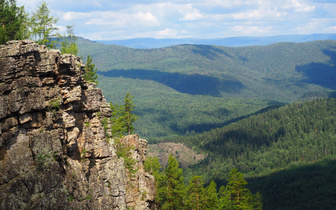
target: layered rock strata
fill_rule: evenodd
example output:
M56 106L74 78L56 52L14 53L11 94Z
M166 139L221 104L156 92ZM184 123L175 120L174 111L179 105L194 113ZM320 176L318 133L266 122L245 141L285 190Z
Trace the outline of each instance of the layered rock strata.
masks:
M140 192L134 193L127 188L128 178L123 159L118 157L112 139L110 143L105 136L106 130L102 124L102 119L110 118L111 112L101 90L95 87L95 83L89 83L83 80L84 66L78 57L69 54L61 55L58 50L50 50L31 41L12 41L0 47L0 209L126 209L130 207L140 209L147 209L154 208L151 204L154 198L154 180L152 176L140 170L134 183L138 188ZM140 169L145 157L139 149L146 150L143 140L138 139L131 143L144 145L133 151L134 155L143 157L138 162ZM147 196L139 197L138 193L146 191Z

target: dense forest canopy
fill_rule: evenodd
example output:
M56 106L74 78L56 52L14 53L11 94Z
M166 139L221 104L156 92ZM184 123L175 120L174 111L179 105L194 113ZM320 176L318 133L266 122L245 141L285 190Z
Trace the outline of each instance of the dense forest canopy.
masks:
M329 40L300 43L281 43L264 46L234 47L199 45L181 45L156 49L135 49L112 45L106 45L79 38L77 42L81 53L90 53L98 68L99 80L99 86L103 89L105 97L109 100L120 103L124 94L130 91L134 96L134 100L136 104L135 113L141 117L135 125L136 132L153 142L162 137L199 133L223 126L242 117L256 112L269 106L308 100L318 97L328 97L334 95L336 74L334 70L336 41Z
M296 103L255 115L223 127L198 135L166 140L180 142L198 149L209 154L207 158L199 163L186 169L185 176L187 180L196 175L202 175L207 183L214 179L217 184L227 183L224 175L234 168L248 176L252 191L260 191L265 199L265 208L270 209L275 209L274 205L281 209L285 206L289 208L306 206L309 204L294 204L297 196L301 201L305 200L306 196L310 196L311 201L305 201L317 208L317 200L312 198L312 194L307 193L299 194L304 179L318 190L317 194L321 193L327 197L323 199L327 207L335 204L335 199L330 200L330 190L336 188L334 174L336 170L335 166L336 136L336 99L318 99L303 103ZM282 189L273 189L277 185ZM330 188L325 188L326 182ZM275 192L282 193L275 196ZM303 172L298 173L301 167ZM269 188L265 187L266 182ZM322 178L327 176L331 178Z

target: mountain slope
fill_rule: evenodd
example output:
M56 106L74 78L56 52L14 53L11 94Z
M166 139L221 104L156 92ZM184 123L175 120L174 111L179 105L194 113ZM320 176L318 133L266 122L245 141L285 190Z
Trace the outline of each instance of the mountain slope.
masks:
M151 80L161 83L178 91L190 94L203 94L218 96L264 98L285 102L292 102L299 99L308 92L323 92L329 89L336 89L336 84L332 82L336 77L334 69L336 54L336 41L320 41L304 43L282 43L265 46L259 46L235 48L201 45L182 45L158 49L134 49L112 45L105 45L86 41L81 39L78 43L81 55L90 54L101 73L108 77L121 77L145 79ZM191 81L196 77L202 81L196 85L209 89L203 84L211 84L209 91L183 91L182 85L192 87ZM164 81L173 81L169 83Z
M136 123L136 132L147 138L172 135L183 135L194 131L198 133L225 125L233 119L239 117L253 113L270 105L277 104L273 101L285 103L329 95L332 90L336 89L336 72L334 68L336 61L336 41L319 41L303 43L280 43L266 46L232 47L226 47L202 45L182 45L157 49L134 49L120 46L97 43L82 39L78 39L79 53L84 57L90 53L99 71L99 85L108 101L122 103L125 92L130 92L134 97L136 108L135 112L142 117ZM221 110L230 110L223 115ZM247 104L255 104L247 109Z
M212 179L223 180L222 174L227 173L232 167L236 167L242 172L250 176L261 175L265 175L275 170L285 168L292 164L317 161L328 155L335 155L336 123L336 99L320 99L303 103L297 103L289 105L276 109L272 109L264 113L258 114L221 128L216 129L202 134L188 137L180 138L174 141L182 142L186 145L192 145L209 154L208 158L198 165L194 166L190 172L203 174Z

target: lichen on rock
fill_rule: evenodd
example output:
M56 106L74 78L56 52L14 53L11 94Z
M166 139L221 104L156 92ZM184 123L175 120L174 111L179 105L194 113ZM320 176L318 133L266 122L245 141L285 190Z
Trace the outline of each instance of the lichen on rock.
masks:
M137 209L149 209L154 208L151 204L154 198L153 190L154 180L151 175L139 172L139 183L135 184L148 195L141 204L137 206L138 194L130 194L127 190L127 174L123 158L117 157L114 145L105 139L105 132L101 122L102 118L111 117L111 112L101 90L95 87L95 84L86 82L83 78L84 66L78 57L69 54L61 55L59 50L49 50L45 47L28 40L12 41L0 46L0 209L126 209L130 207ZM136 157L140 166L144 158L142 153ZM139 145L143 141L138 138L138 142L132 142ZM128 202L128 198L132 198L132 202Z

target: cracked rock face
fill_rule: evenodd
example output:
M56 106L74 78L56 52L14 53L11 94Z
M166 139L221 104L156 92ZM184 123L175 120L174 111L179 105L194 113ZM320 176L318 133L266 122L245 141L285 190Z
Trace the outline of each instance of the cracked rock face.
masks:
M78 57L69 54L61 55L58 50L49 50L45 47L28 40L22 41L11 41L4 45L0 46L0 209L126 209L130 207L137 209L148 209L153 208L150 204L154 199L154 181L152 176L143 172L135 182L148 196L138 206L139 195L127 191L127 172L122 158L118 158L114 145L108 142L101 122L102 118L111 116L111 112L101 90L97 88L91 83L85 82L82 76L84 72L84 66ZM133 153L137 159L140 168L146 156L138 150ZM134 144L139 145L146 141L138 139ZM147 146L143 146L141 150L146 150Z

